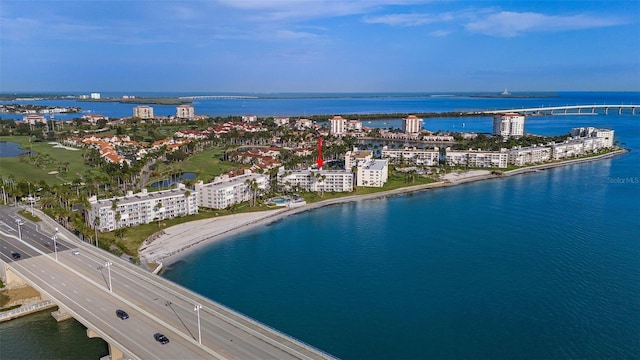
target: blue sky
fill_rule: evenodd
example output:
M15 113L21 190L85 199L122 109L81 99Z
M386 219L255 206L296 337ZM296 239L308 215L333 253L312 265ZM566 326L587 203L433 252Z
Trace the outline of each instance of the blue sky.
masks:
M267 92L400 92L509 91L640 91L640 0L492 1L344 0L212 0L208 1L126 0L44 0L0 0L0 92L49 91L94 91Z

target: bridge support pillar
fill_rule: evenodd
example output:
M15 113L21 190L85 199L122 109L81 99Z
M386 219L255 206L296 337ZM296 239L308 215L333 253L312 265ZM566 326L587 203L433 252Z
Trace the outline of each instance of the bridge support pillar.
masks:
M594 114L595 112L595 107L592 107L591 109L591 113Z
M62 308L59 307L58 310L52 312L51 314L54 319L58 322L59 322L73 318L73 316L67 312L67 311Z
M636 109L635 107L632 107L632 115L635 115Z
M622 107L619 107L618 112L619 116L622 112Z
M102 358L100 359L109 360L120 360L129 359L124 356L124 355L123 351L117 347L109 343L108 342L109 351L109 355ZM99 334L98 334L94 331L93 330L88 328L87 331L87 337L92 338L100 338Z
M4 268L4 278L5 286L9 289L18 288L22 288L28 286L28 284L20 277L12 271L11 267L5 265Z
M608 115L608 112L609 108L607 106L605 109L605 114Z

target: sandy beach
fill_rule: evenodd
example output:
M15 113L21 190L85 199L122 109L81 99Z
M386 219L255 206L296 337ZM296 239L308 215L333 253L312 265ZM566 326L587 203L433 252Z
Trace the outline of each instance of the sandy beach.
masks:
M611 153L589 158L571 160L555 163L545 164L503 172L502 174L495 174L488 170L473 170L462 172L454 172L443 176L442 180L434 183L405 187L398 189L366 195L356 195L322 201L293 208L285 208L258 212L237 214L195 221L174 226L164 229L145 241L138 250L142 262L151 263L161 263L165 266L178 261L183 257L207 244L221 240L259 226L268 224L292 215L326 206L355 201L360 201L409 193L448 186L454 186L470 182L516 175L548 169L561 166L613 157L626 152L626 150L620 150Z

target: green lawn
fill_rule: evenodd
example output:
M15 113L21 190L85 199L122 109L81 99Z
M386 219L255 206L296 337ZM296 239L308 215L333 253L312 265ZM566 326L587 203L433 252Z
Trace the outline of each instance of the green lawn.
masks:
M54 160L40 167L36 166L27 162L20 161L18 157L6 158L0 158L0 176L4 176L13 175L19 181L23 179L33 182L37 182L43 180L50 184L58 184L62 182L70 182L81 174L93 169L89 166L85 165L82 156L82 150L73 151L60 148L55 148L47 142L29 142L29 138L24 136L1 136L0 141L12 142L21 144L21 148L27 150L31 150L40 154L47 154ZM59 171L59 165L63 163L69 163L68 172L62 173L58 173L57 176L48 172Z
M153 177L149 180L152 182L166 178L172 173L187 172L192 172L196 174L196 180L202 180L206 183L211 181L215 177L232 169L240 167L245 165L229 162L221 161L222 153L222 149L213 149L204 151L191 156L181 163L165 164L160 165L156 172L158 176Z

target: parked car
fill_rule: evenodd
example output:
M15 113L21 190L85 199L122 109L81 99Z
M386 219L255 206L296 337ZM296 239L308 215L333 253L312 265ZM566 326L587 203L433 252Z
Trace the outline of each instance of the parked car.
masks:
M74 255L78 255L79 253L79 251L77 250L73 250L72 253Z
M115 311L118 318L122 319L122 320L130 318L129 317L129 315L123 310L119 309Z
M16 252L12 252L12 255L13 259L19 259L21 258L21 254Z
M169 339L164 335L160 333L155 333L154 336L155 340L161 343L161 344L165 344L169 342Z

